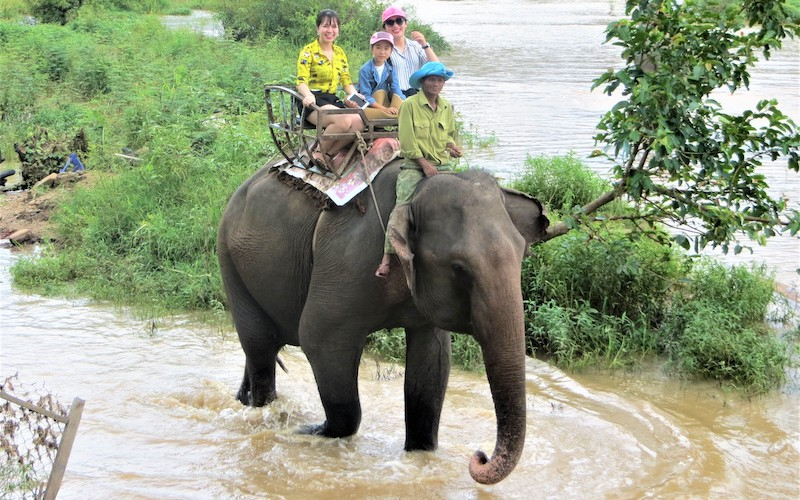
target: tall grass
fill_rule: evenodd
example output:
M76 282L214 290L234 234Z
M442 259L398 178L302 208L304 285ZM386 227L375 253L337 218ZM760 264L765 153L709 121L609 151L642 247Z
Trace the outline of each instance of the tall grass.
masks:
M2 140L14 143L39 126L67 134L83 127L89 136L90 152L84 161L93 176L107 172L91 189L78 189L73 197L64 201L52 218L64 248L46 252L35 260L21 259L12 271L19 286L39 286L64 293L60 282L94 298L160 304L178 308L221 308L224 302L215 253L216 228L227 198L243 180L275 153L263 120L263 83L293 64L273 42L256 48L212 41L188 32L167 32L156 19L130 14L122 15L92 8L81 10L79 17L67 26L26 26L0 21L0 62L9 62L0 109L10 119L0 122ZM19 54L28 54L35 63L24 70L13 63ZM115 154L125 150L142 159L132 165Z

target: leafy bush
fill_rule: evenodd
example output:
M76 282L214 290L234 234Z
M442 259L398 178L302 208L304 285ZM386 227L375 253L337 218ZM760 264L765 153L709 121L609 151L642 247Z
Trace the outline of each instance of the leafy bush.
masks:
M765 392L783 383L785 379L785 367L792 364L788 345L772 332L760 332L753 328L745 327L741 317L729 310L725 305L706 299L695 299L678 302L667 317L662 330L665 340L665 349L673 369L684 374L720 380L727 380L749 392L756 393Z
M553 157L542 155L534 157L529 156L526 160L523 171L514 179L509 182L509 187L528 193L534 196L550 209L563 213L569 213L575 205L583 206L611 189L610 185L591 170L572 152L565 156Z
M656 338L653 331L632 321L625 315L617 317L601 313L584 302L576 303L572 306L562 306L551 300L542 304L526 301L526 311L527 349L529 354L538 353L548 355L559 366L578 369L591 365L604 365L610 367L617 367L630 364L638 357L656 353Z
M523 261L523 294L525 299L537 303L555 302L570 307L576 307L583 304L605 315L630 318L634 321L656 322L663 314L670 288L682 277L688 264L672 249L645 238L635 240L624 230L606 230L599 238L575 232L532 248L532 255Z
M523 261L523 295L525 299L528 350L552 356L558 365L576 368L591 363L603 363L612 366L630 363L636 357L657 352L656 336L652 329L656 327L668 308L669 290L682 277L687 265L673 250L647 239L631 240L624 231L606 233L602 239L592 238L583 233L575 232L533 248L532 255Z
M688 281L684 293L693 300L717 304L730 315L733 315L746 324L759 324L763 322L774 295L774 274L768 271L765 265L739 266L728 267L717 261L710 259L703 259L695 268Z
M404 363L406 356L406 347L405 334L402 327L390 330L382 330L373 333L369 336L366 347L368 351L392 362ZM467 370L480 371L484 369L482 351L477 341L469 335L454 333L451 338L452 359L453 363Z
M76 16L78 10L83 3L83 0L28 0L30 14L41 22L59 24L63 25Z
M666 354L673 370L695 376L726 380L751 392L763 392L783 382L784 368L792 363L788 353L791 340L783 341L773 332L768 332L764 322L773 299L773 279L763 266L727 266L709 259L695 263L674 247L662 243L667 239L658 228L651 228L646 237L628 224L606 224L600 227L590 227L588 232L574 231L532 249L532 255L524 259L522 280L525 305L528 352L547 355L559 366L576 369L591 365L619 366L635 362L640 356ZM511 187L533 194L556 210L551 217L570 213L573 206L584 204L607 190L607 186L570 154L564 158L530 158L525 172ZM626 208L621 204L617 211L625 213Z

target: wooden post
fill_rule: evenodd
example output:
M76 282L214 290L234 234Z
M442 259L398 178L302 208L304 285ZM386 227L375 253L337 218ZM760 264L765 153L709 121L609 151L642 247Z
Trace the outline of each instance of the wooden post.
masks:
M75 398L72 403L67 421L58 449L48 481L44 497L47 500L54 500L60 488L66 467L77 432L85 402L79 398Z

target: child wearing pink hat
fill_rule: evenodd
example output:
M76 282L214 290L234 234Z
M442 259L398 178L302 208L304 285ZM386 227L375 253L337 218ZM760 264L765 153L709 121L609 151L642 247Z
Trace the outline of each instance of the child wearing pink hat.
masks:
M407 21L406 13L400 7L390 6L382 12L382 21L384 30L393 36L394 46L390 59L398 78L401 89L406 97L414 94L418 91L409 85L409 79L411 75L429 61L438 62L438 57L426 40L424 35L418 31L411 31L410 38L406 37Z
M387 63L392 53L394 44L392 35L386 32L380 31L373 34L370 40L371 49L373 57L360 68L358 84L359 92L364 95L368 103L365 113L369 119L396 118L400 107L405 97L401 90L397 76L392 65Z

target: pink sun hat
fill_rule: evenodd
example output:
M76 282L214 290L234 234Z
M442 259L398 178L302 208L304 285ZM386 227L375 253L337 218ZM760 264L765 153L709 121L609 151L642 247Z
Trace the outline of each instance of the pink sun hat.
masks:
M390 6L383 11L382 16L382 22L386 22L386 20L395 17L401 17L405 19L407 17L404 11L400 7L394 6Z
M393 37L389 32L380 31L373 34L370 39L370 46L372 46L376 43L380 41L385 41L389 42L393 47L394 45Z

